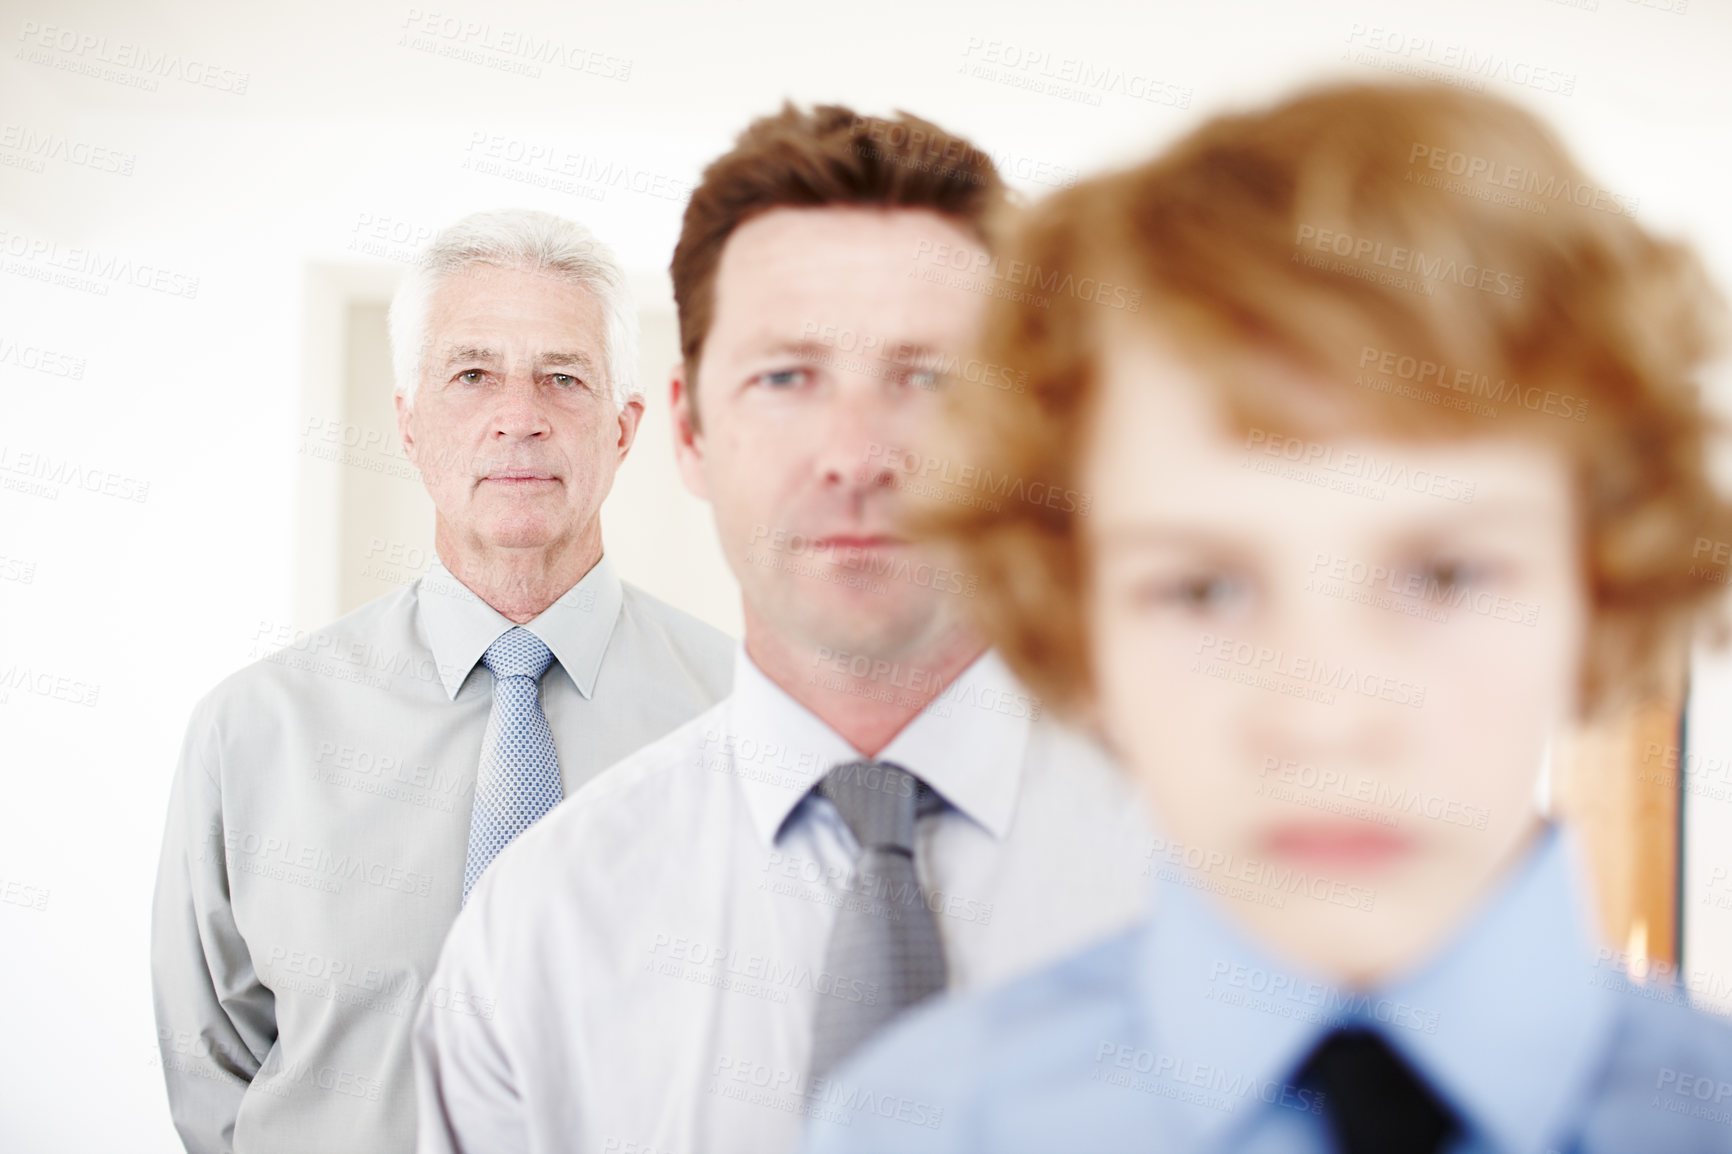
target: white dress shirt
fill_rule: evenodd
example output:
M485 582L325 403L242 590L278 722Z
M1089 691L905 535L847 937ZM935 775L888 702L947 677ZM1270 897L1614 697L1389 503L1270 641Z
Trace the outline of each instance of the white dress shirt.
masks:
M375 600L316 633L261 630L262 658L221 682L193 711L173 787L153 910L152 971L160 1051L174 1123L192 1154L404 1154L414 1146L415 1106L408 1042L420 1002L450 1003L427 981L460 902L474 786L494 683L480 656L511 624L437 564L414 584ZM734 641L620 581L605 556L581 581L528 625L555 654L540 686L566 792L712 705L728 690Z
M876 997L857 977L824 972L829 930L841 902L872 900L872 879L855 878L856 843L830 802L810 790L830 767L860 757L842 738L760 672L740 650L730 698L591 782L500 855L452 929L432 983L450 996L421 1010L414 1039L422 1153L591 1152L595 1154L771 1154L792 1147L807 1112L825 1110L845 1088L807 1078L815 999ZM1024 973L1132 922L1145 908L1148 833L1130 786L1090 742L1048 720L995 654L982 656L878 755L924 779L950 804L917 824L915 861L944 946L952 990Z

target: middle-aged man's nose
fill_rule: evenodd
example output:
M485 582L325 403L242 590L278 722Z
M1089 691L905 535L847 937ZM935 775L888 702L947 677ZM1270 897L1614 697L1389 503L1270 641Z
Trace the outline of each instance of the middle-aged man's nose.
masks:
M844 398L837 400L820 433L818 465L825 483L864 490L893 485L895 477L893 463L905 455L906 449L892 433L893 423L883 419L881 400Z

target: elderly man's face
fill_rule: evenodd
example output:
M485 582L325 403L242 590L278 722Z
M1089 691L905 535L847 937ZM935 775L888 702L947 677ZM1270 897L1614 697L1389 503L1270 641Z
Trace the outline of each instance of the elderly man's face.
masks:
M599 549L599 509L634 438L643 405L637 398L616 408L607 368L602 309L592 293L565 280L531 271L476 265L440 281L430 300L427 352L413 402L397 397L399 424L408 456L419 468L436 508L441 542L476 555L499 549L556 551L594 534Z

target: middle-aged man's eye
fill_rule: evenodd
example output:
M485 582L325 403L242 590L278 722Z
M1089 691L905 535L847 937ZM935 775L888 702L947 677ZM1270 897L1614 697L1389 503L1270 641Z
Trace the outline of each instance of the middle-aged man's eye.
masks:
M763 384L773 389L791 388L803 383L806 373L805 369L783 369L767 371L761 374L758 379Z
M909 371L905 377L905 381L910 387L931 391L941 387L943 380L941 373L937 369L923 368L917 368Z

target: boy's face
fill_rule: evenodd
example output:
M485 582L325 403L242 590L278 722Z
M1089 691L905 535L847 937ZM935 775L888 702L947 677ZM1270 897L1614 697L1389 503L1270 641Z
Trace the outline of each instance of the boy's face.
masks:
M1536 829L1535 790L1549 736L1572 715L1585 618L1570 475L1562 454L1535 439L1481 438L1406 444L1348 432L1288 440L1285 430L1232 431L1200 372L1150 336L1119 331L1105 341L1100 396L1082 477L1095 505L1083 522L1097 722L1144 788L1160 827L1257 936L1294 960L1351 982L1369 983L1424 958L1486 894Z

